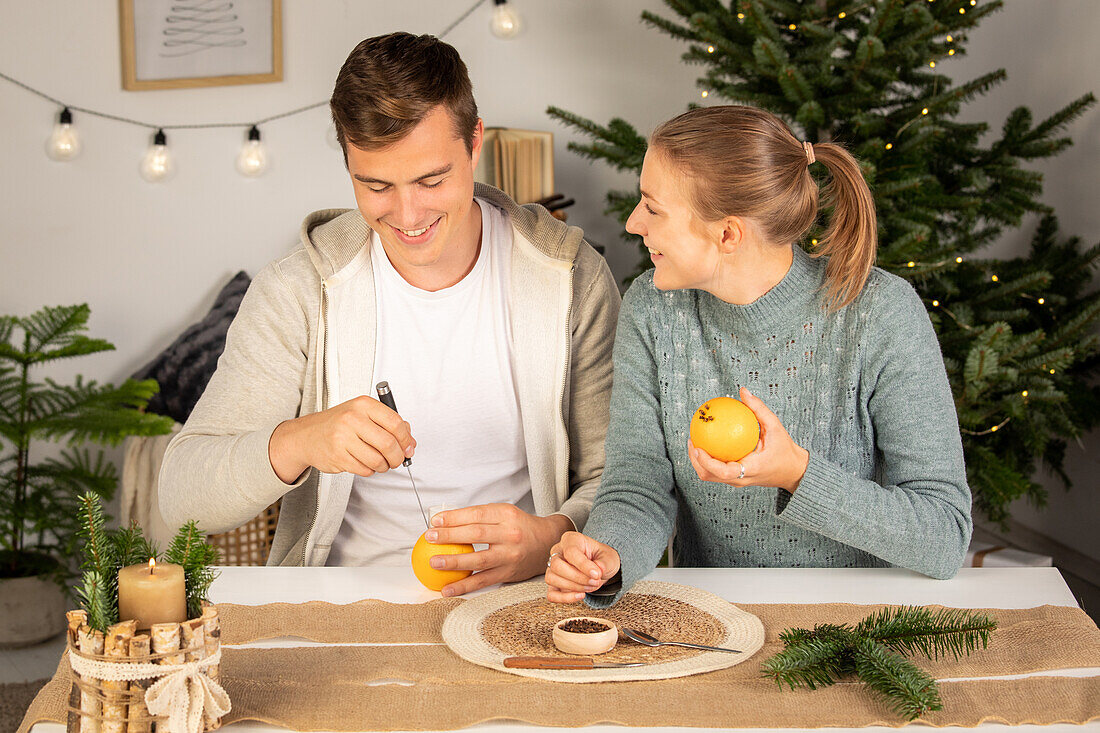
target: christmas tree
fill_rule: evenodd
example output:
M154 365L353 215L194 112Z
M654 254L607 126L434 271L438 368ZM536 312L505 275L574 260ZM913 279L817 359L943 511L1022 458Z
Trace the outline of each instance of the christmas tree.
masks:
M705 69L698 82L704 102L751 104L779 115L805 141L842 143L859 159L877 205L880 238L877 265L910 281L922 296L938 334L957 407L974 506L995 522L1006 522L1011 501L1024 497L1041 506L1046 491L1031 478L1040 463L1070 485L1062 465L1068 441L1096 425L1100 416L1100 389L1087 385L1098 364L1095 325L1100 315L1100 294L1089 288L1100 245L1083 248L1078 238L1061 239L1053 213L1039 201L1043 177L1023 164L1059 153L1072 143L1060 131L1096 102L1088 93L1036 124L1026 106L1012 111L997 134L987 124L956 121L962 105L1005 80L1003 69L957 85L939 69L944 58L964 54L967 34L1003 3L999 0L758 0L664 0L673 18L643 12L643 22L688 44L682 59ZM552 106L547 113L594 138L590 144L569 144L572 151L626 171L640 172L647 141L629 122L614 118L605 126ZM982 258L981 251L1032 212L1043 214L1027 257L1004 260ZM637 190L609 192L607 212L624 222L640 196ZM812 252L820 226L800 244ZM650 264L644 257L635 275Z

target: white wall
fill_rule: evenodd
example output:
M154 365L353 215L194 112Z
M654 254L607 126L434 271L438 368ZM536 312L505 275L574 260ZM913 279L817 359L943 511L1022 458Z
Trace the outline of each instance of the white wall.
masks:
M0 79L0 213L5 223L0 248L0 313L27 313L45 304L88 302L92 308L92 334L115 342L117 351L59 367L59 377L78 372L103 380L119 380L140 367L206 311L219 287L240 268L252 273L294 244L300 218L312 209L354 205L339 153L326 144L327 111L323 108L265 125L262 132L273 163L266 177L243 179L232 167L244 130L177 131L168 136L179 170L171 182L153 185L140 179L136 168L150 136L141 128L79 114L74 119L84 139L84 154L72 163L55 163L44 157L43 148L57 107ZM683 46L639 23L641 9L662 10L658 0L513 0L528 26L519 40L501 41L488 34L489 4L480 8L447 37L468 63L483 118L490 124L554 130L558 188L577 199L569 219L608 248L608 259L619 276L631 271L637 255L617 238L618 224L601 214L606 189L630 184L629 179L567 153L565 143L577 137L545 116L550 103L603 122L620 115L645 131L700 98L693 82L699 70L679 62ZM248 121L326 99L344 56L362 38L394 30L437 34L471 4L463 0L424 0L395 3L336 0L284 0L284 82L192 90L124 92L120 84L117 3L113 0L13 2L0 2L0 70L71 104L161 124ZM1013 105L1028 104L1041 116L1087 90L1100 90L1100 58L1090 30L1100 26L1100 4L1090 0L1009 1L1009 9L985 23L972 40L972 55L940 67L965 78L1001 65L1009 69L1010 81L971 107L972 117L999 121ZM1100 114L1094 111L1071 129L1079 146L1041 169L1048 175L1045 199L1059 210L1065 230L1096 241L1100 212L1090 201L1100 161ZM1095 460L1074 448L1073 468L1079 488L1042 516L1020 513L1037 527L1066 532L1064 541L1100 558L1100 542L1088 526L1096 517ZM1000 246L1006 254L1020 250L1027 238L1012 236Z

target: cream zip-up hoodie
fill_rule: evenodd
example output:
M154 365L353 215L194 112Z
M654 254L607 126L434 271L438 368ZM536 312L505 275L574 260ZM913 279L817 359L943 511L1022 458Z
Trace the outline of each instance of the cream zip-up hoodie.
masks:
M222 532L241 525L282 496L279 522L268 565L324 565L345 513L353 476L349 474L323 474L311 468L294 486L282 482L271 467L267 448L272 433L281 421L329 408L326 384L327 357L335 351L327 318L329 279L367 247L371 232L357 210L325 210L309 215L302 225L300 248L264 268L254 280L231 327L216 371L180 434L168 445L159 479L160 509L170 526L194 519L206 533ZM581 230L558 221L537 205L520 206L495 188L475 183L474 195L504 210L513 230L510 307L517 390L535 508L539 515L566 514L579 530L584 526L602 473L612 375L611 354L620 298L608 265L583 239ZM363 354L375 353L375 314L372 308L362 314ZM360 278L361 287L373 287L371 278ZM374 304L373 292L362 301Z

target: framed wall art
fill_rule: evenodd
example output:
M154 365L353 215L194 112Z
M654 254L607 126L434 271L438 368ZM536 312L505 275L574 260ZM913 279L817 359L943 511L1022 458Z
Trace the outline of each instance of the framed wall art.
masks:
M123 89L131 90L168 89L273 82L282 80L281 0L119 0Z

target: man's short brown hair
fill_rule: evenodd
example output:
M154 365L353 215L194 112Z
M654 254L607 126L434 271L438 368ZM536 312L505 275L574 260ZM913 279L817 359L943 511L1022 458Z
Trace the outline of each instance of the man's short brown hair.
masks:
M478 114L467 69L456 49L433 36L399 32L365 39L353 50L339 72L330 102L333 121L346 161L348 143L362 149L376 149L396 142L406 135L437 106L444 104L451 114L456 134L471 152Z

